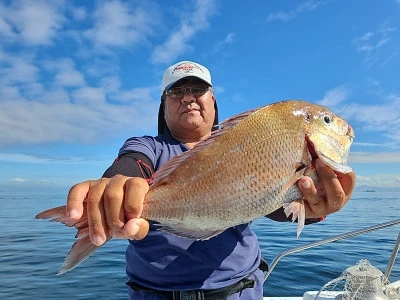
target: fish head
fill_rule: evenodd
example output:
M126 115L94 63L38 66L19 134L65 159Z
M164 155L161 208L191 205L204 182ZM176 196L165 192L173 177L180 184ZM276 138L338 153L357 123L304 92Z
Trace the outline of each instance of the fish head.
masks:
M307 125L306 136L307 143L310 154L314 158L318 157L326 164L335 170L341 173L348 173L352 171L352 168L347 165L350 148L355 136L353 128L349 125L347 121L331 112L330 110L325 107L316 105L312 105L307 108L307 116L306 121Z

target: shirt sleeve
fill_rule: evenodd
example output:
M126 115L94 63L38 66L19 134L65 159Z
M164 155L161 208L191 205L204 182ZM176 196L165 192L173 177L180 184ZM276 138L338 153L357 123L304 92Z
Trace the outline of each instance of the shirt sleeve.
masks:
M155 147L154 138L153 138L149 136L145 136L141 137L133 137L126 140L124 144L119 151L118 157L120 157L128 153L137 152L141 153L148 157L154 166L156 165L156 158Z
M266 217L279 222L284 222L291 221L291 218L288 218L284 212L284 210L282 207L277 210L267 215L266 216ZM305 225L316 223L321 221L325 218L306 218L305 221Z
M104 173L102 177L109 178L117 174L132 177L141 177L146 179L150 179L154 173L154 169L153 164L148 156L140 152L126 152L118 157L114 162Z

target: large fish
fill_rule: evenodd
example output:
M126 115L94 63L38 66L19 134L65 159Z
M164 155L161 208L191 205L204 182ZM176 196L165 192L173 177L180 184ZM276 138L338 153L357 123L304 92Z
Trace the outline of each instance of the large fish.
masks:
M173 158L156 172L144 201L142 217L159 223L159 229L180 236L200 240L211 238L232 226L249 222L259 217L267 215L283 206L287 215L298 221L298 236L304 226L305 212L301 193L296 184L297 180L303 175L307 175L318 181L314 166L314 160L318 157L326 164L338 172L347 173L352 170L347 164L348 155L354 136L353 128L343 119L334 114L325 107L302 101L294 100L279 102L246 112L223 122L220 129L214 132L210 138L200 143L191 150ZM98 248L90 242L86 213L79 222L69 220L65 214L65 205L38 214L36 218L50 218L78 229L77 239L59 273L64 273L79 264Z

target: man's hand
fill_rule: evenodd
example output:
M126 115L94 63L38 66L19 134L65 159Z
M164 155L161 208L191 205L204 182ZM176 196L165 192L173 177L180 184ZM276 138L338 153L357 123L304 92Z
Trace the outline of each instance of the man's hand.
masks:
M304 200L305 200L306 218L319 218L338 211L348 202L352 194L355 184L355 173L353 172L346 174L339 173L334 171L323 163L320 159L317 159L315 167L322 187L317 190L311 178L306 176L302 177L298 182L298 185L302 192Z
M145 179L137 177L129 177L117 175L111 178L104 178L96 180L91 180L76 184L70 189L67 200L67 216L71 219L78 220L83 216L84 202L86 202L89 232L92 243L98 246L102 245L106 240L108 236L125 239L143 239L147 234L149 230L149 224L147 220L140 218L142 210L144 198L149 188L147 181Z

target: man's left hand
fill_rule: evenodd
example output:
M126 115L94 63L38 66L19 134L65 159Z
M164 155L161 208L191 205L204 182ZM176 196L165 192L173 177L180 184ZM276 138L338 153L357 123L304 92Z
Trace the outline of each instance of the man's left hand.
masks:
M317 159L315 165L317 174L320 180L321 188L317 189L310 177L305 176L298 180L298 185L302 192L306 211L306 218L319 218L338 211L348 202L353 192L355 184L355 174L353 171L346 174L339 173L333 170L319 159Z

